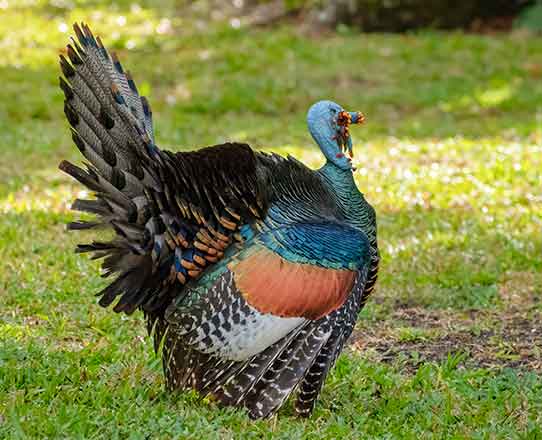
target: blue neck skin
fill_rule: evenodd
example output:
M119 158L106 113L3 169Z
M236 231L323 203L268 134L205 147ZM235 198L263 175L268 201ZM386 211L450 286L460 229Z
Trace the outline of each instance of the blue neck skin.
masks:
M339 125L339 116L344 116L345 111L337 104L331 101L319 101L309 108L307 118L308 128L313 138L326 158L326 163L318 172L329 187L337 197L337 201L341 207L347 218L357 219L363 202L363 198L354 181L352 164L350 159L344 154L343 149L352 153L352 141L350 136L339 138L340 133L344 133L344 123ZM350 116L350 123L358 123L363 122L363 116L359 113L347 112ZM342 139L345 149L341 147L338 139Z
M314 117L309 113L308 122L309 130L313 138L326 158L326 163L319 171L328 181L333 186L340 192L344 191L348 192L353 189L357 189L353 177L353 170L351 161L341 150L335 138L336 132L332 125L327 118L321 117ZM347 140L351 149L351 138Z
M352 165L350 160L341 150L337 142L337 132L331 121L329 116L325 114L314 112L309 112L308 119L308 127L311 134L316 143L317 143L328 162L334 164L337 168L351 172L352 172ZM348 139L349 146L351 149L351 138Z

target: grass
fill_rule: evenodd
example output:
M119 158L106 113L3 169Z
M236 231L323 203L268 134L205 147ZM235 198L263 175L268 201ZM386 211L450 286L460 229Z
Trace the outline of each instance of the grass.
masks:
M0 142L2 149L0 168L0 438L411 438L542 439L542 302L542 203L542 38L517 33L488 36L425 32L408 35L361 35L348 32L308 35L290 26L258 30L234 29L222 21L206 22L195 5L186 13L174 13L171 1L161 8L120 2L114 7L99 1L51 2L1 2L0 39ZM61 158L79 159L64 121L56 58L67 40L66 26L79 19L88 20L109 46L115 47L153 105L158 143L162 148L181 149L218 143L228 139L245 141L257 148L292 154L315 168L322 161L305 128L305 111L317 99L332 98L350 110L363 110L369 118L365 127L353 129L358 185L378 211L382 268L377 290L360 318L352 346L341 356L311 420L297 420L289 407L273 420L253 422L241 411L221 410L191 394L168 394L163 389L160 365L145 334L141 316L126 318L101 309L92 295L104 284L94 263L71 252L79 237L64 232L64 223L74 217L67 206L82 189L56 170Z

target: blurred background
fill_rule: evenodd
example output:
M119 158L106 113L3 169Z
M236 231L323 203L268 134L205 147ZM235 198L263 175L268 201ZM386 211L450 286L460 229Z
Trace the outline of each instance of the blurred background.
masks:
M542 3L532 0L474 0L467 2L408 0L242 0L202 1L0 0L0 438L56 437L68 432L81 437L236 438L241 435L271 438L363 438L386 435L419 438L432 431L437 438L542 438L542 411L542 257ZM163 392L159 361L155 360L141 317L124 318L98 308L92 295L104 285L96 263L72 253L77 238L65 232L65 222L75 219L68 206L83 190L56 169L61 159L80 160L63 114L63 98L58 86L58 58L72 34L72 23L84 20L119 57L153 107L158 147L174 150L190 149L231 140L248 142L254 148L294 155L313 168L324 162L306 130L305 114L312 102L331 98L349 110L365 112L368 123L353 130L357 185L377 210L382 264L376 292L361 315L351 346L330 378L313 419L299 423L285 416L274 423L252 423L241 413L219 411L188 396L170 396Z

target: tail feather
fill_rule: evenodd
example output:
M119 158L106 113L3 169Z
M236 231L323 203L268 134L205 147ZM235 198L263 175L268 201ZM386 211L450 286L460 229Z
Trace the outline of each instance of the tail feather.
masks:
M106 179L110 180L113 174L113 167L106 161L107 154L104 154L104 149L97 147L91 147L91 145L100 145L100 141L95 135L93 131L89 129L85 122L79 124L79 131L82 133L87 133L81 135L76 131L72 129L72 140L86 159L95 166L98 172Z
M277 410L303 379L306 373L313 363L316 357L331 335L331 330L328 322L323 324L310 326L298 336L294 342L276 359L261 379L246 397L245 404L252 418L264 418L269 416Z
M113 184L99 174L92 166L88 166L87 171L67 161L62 161L58 168L70 175L93 191L102 195L101 199L109 205L109 207L118 212L127 212L130 218L137 213L137 207L127 194L121 191L125 184L121 179L112 179Z
M96 229L105 226L103 222L101 221L76 221L68 223L67 228L69 230L77 230Z
M144 123L147 133L149 133L150 137L154 144L154 136L152 118L152 111L149 103L146 97L142 96L141 98L141 102L143 110L144 118Z
M373 288L378 268L378 260L376 260L376 265L371 268L361 272L358 277L352 293L348 301L340 311L334 312L332 316L329 316L329 320L333 327L333 332L325 346L324 346L307 372L299 388L299 393L295 405L295 409L298 415L306 417L309 416L314 408L318 395L329 372L335 363L345 344L352 332L358 315L366 300L367 296ZM373 282L367 284L367 279Z
M71 204L71 209L83 212L86 212L102 216L106 216L112 213L111 212L107 205L101 200L90 200L76 199L72 205Z
M95 178L88 172L86 172L82 169L65 160L63 160L59 165L59 169L63 171L71 176L79 182L91 190L96 192L100 192L101 188Z
M236 370L223 372L225 373L215 378L208 375L204 378L204 385L203 392L209 392L224 405L239 405L260 381L276 360L288 349L305 327L301 326L281 340L271 346L248 361Z
M88 26L75 24L74 28L79 44L75 40L66 48L71 64L61 55L61 67L64 75L72 86L70 91L65 81L61 81L61 86L65 93L66 99L72 106L76 106L86 123L98 136L102 143L109 144L110 150L118 155L120 160L130 160L154 150L152 127L148 119L144 110L142 101L132 78L126 76L116 56L110 56L99 39L94 37ZM107 134L101 129L100 125L107 129Z
M339 351L337 351L342 332L342 329L335 327L334 332L322 349L308 370L299 388L300 388L295 404L296 413L305 417L311 414L321 389L329 371L333 365Z

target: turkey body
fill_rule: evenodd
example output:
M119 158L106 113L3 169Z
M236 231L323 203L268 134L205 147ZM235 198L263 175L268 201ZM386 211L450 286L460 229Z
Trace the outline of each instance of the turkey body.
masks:
M202 395L210 395L217 403L245 408L253 419L272 415L296 389L296 411L303 416L310 415L325 379L351 333L358 314L377 281L378 259L375 212L356 187L349 163L343 159L342 149L352 148L347 126L351 116L329 100L315 105L309 113L309 128L329 161L315 172L293 158L255 152L246 144L229 143L189 152L173 153L159 149L154 143L151 110L145 98L141 98L131 77L86 26L74 26L78 42L68 46L69 61L61 57L66 116L72 128L72 139L88 162L85 170L64 160L59 167L95 193L96 199L75 201L72 208L97 215L95 221L70 223L70 229L112 228L117 234L111 241L78 245L78 252L91 252L95 258L102 258L104 274L117 276L100 294L100 304L128 314L142 309L157 350L161 352L168 389L195 389Z

